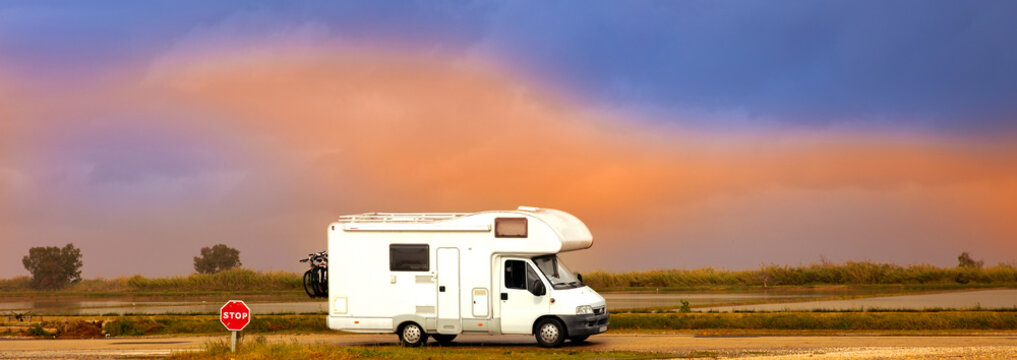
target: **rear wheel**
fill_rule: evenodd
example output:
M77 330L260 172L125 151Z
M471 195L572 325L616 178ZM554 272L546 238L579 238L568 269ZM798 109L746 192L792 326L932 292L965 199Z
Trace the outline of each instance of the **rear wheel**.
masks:
M317 281L315 278L314 269L310 269L304 273L303 280L304 289L309 297L316 297L316 293L315 289Z
M400 330L398 334L401 344L408 347L417 347L426 343L427 335L419 325L415 323L406 323Z
M444 345L450 345L456 336L455 334L450 335L442 334L437 334L433 335L433 337L439 344Z
M314 289L317 297L321 297L323 298L328 297L328 291L327 268L319 266L315 268L314 275L315 285Z
M547 318L540 321L536 326L535 337L539 345L543 347L560 347L564 342L566 337L566 333L564 325L556 319L552 318Z

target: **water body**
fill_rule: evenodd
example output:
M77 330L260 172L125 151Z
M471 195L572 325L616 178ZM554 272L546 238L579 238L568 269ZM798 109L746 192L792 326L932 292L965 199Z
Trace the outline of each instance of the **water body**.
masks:
M609 310L655 307L665 307L680 306L682 300L687 301L692 306L697 306L715 304L724 304L765 301L781 301L796 300L828 296L830 294L804 294L770 293L746 292L748 293L666 293L662 294L646 293L614 293L602 294L607 302Z
M99 315L104 314L177 314L200 313L218 313L221 307L226 302L164 301L44 301L42 302L14 302L0 303L0 313L65 314ZM262 314L279 313L320 313L328 310L328 303L324 301L307 301L305 302L246 302L253 312Z
M725 312L738 311L800 311L823 310L864 310L868 309L895 310L918 310L939 308L946 309L966 309L979 307L986 309L1006 309L1017 308L1017 289L999 289L990 290L973 291L879 297L844 300L814 301L774 304L762 304L710 307L695 310L708 311L712 310Z
M113 314L158 314L217 313L225 301L125 301L121 300L99 301L34 301L0 302L0 313L67 314L86 314L90 315ZM756 301L798 299L821 296L812 294L727 293L671 293L663 294L641 293L610 293L604 294L610 310L650 307L679 306L682 300L688 301L691 305L726 304L750 301ZM315 301L285 302L264 302L250 301L246 302L255 313L319 313L328 311L327 301Z
M877 297L847 300L809 301L810 298L830 296L830 293L806 293L756 292L734 293L613 293L604 294L610 310L652 307L680 306L682 300L687 301L699 311L784 311L831 310L900 309L955 308L959 309L976 307L989 308L1017 308L1017 289L1004 289L930 294ZM85 314L90 315L113 314L166 314L217 313L225 301L158 301L90 300L86 301L32 301L0 302L0 315L21 313L42 314ZM328 311L328 302L321 300L292 302L252 301L247 302L254 313L266 314L275 313L321 313ZM732 304L761 301L773 303L727 306L708 306L712 304Z

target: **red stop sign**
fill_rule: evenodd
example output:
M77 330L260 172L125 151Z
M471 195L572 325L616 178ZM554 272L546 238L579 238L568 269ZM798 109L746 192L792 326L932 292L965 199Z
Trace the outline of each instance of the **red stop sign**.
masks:
M241 331L249 324L251 316L249 307L242 300L231 300L221 307L220 312L220 321L229 331Z

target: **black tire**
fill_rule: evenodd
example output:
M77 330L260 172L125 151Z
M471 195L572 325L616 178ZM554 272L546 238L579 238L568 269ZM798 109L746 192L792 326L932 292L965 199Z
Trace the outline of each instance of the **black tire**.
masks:
M314 298L316 294L316 281L314 277L313 269L310 269L304 273L303 280L304 289L308 296Z
M315 285L314 289L315 291L316 297L327 298L328 296L328 290L327 269L324 267L317 267L314 269L315 277L314 275Z
M444 345L450 345L457 335L453 334L452 335L440 334L434 334L433 337L439 344Z
M559 320L552 318L546 318L539 321L536 325L534 335L539 345L543 347L551 348L560 347L565 341L567 334L566 328Z
M582 343L586 341L589 337L589 335L583 335L585 336L581 336L571 337L570 340L575 343Z
M410 347L419 347L426 343L428 335L418 324L410 322L402 326L399 330L398 334L400 342L403 346Z

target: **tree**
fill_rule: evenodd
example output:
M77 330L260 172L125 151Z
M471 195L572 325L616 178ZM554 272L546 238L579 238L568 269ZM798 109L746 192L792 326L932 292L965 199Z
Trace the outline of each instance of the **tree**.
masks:
M29 255L23 257L23 265L32 275L32 287L39 289L58 289L81 280L81 268L83 264L81 251L72 244L68 244L62 248L53 246L47 247L34 247L29 250Z
M239 250L227 246L223 244L219 244L212 247L202 247L200 257L194 257L194 267L196 272L204 274L213 274L224 270L228 270L242 265L239 259Z
M973 260L968 252L963 252L958 258L958 267L963 268L968 268L981 269L984 263L983 261L977 261Z

